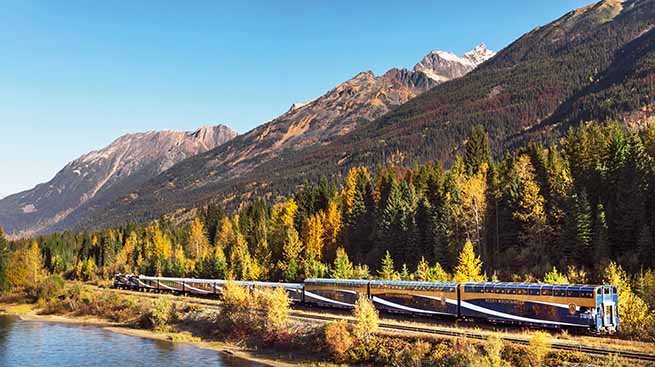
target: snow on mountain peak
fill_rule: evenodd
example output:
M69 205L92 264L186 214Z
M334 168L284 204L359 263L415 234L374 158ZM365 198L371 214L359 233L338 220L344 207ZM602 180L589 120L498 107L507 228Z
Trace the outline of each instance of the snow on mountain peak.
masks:
M443 82L451 79L460 77L469 72L483 62L494 56L496 53L488 49L484 43L481 43L472 50L465 53L464 55L460 56L448 51L436 50L431 52L426 56L414 67L414 71L421 72L433 80L439 82Z
M470 51L466 52L462 57L472 61L476 66L480 64L494 56L495 52L491 51L486 47L485 43L481 43Z

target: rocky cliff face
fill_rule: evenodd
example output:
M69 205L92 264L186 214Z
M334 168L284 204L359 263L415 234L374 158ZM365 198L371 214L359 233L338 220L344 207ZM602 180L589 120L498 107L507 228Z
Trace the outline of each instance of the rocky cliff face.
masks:
M26 236L44 232L74 221L98 207L118 198L135 189L142 183L188 157L210 150L232 139L238 134L228 126L205 126L193 132L165 131L156 131L124 135L103 149L86 154L68 164L49 182L38 185L33 189L9 196L0 201L0 225L9 234L15 236Z

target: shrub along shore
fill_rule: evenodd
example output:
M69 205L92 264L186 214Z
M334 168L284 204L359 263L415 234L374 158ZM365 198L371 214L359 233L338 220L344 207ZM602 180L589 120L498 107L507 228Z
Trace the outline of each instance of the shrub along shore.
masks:
M101 326L119 326L109 330L140 336L190 343L197 346L223 351L270 365L327 365L334 364L392 366L560 366L564 365L607 366L634 366L634 362L622 361L616 358L594 358L578 353L552 351L549 344L549 334L542 332L534 333L528 347L504 343L501 339L492 336L487 341L476 341L458 338L421 337L390 334L378 331L378 313L368 299L361 298L353 312L354 323L336 322L320 325L297 322L289 318L290 302L282 288L265 292L255 292L229 282L223 293L223 298L220 310L209 310L191 303L171 301L168 296L152 300L103 290L81 283L65 283L59 276L49 276L37 287L0 298L0 304L30 303L30 307L9 308L8 313L22 313L33 309L39 320L76 320Z

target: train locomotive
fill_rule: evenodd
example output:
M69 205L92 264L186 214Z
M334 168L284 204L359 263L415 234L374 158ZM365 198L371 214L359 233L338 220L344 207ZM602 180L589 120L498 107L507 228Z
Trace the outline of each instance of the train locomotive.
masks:
M444 283L404 281L329 279L307 279L302 283L285 283L246 281L235 281L240 285L256 290L284 287L292 302L315 307L351 309L360 296L368 297L379 311L417 316L445 317L540 328L561 328L583 330L598 334L605 333L611 334L619 331L618 291L616 287L607 285L554 285L523 283ZM227 280L157 277L117 274L114 278L114 287L139 291L162 292L210 297L218 297Z

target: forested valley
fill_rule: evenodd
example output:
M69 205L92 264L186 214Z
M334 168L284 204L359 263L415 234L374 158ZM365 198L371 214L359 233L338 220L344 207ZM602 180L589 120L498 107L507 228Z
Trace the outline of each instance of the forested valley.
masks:
M567 133L556 146L531 144L493 160L483 126L474 126L465 144L465 151L448 170L438 162L410 167L381 166L371 170L363 166L352 168L343 182L308 182L287 198L253 198L228 214L217 201L209 204L184 223L174 223L168 216L146 224L133 224L92 232L66 232L15 241L0 240L0 285L4 290L38 281L39 274L57 273L71 279L88 280L111 277L115 272L182 277L221 278L294 282L313 277L399 279L428 281L497 281L565 283L611 283L620 287L625 312L639 313L635 318L652 320L655 300L655 126L633 131L616 122L583 124Z

